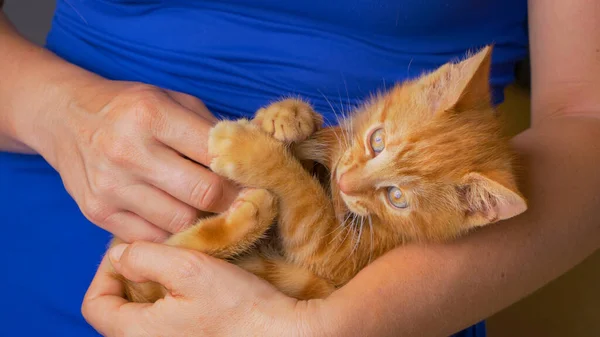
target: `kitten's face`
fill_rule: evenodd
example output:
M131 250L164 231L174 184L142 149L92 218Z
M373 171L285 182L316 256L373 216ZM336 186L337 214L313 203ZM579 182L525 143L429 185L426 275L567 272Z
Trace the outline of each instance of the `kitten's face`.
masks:
M412 82L397 86L385 96L378 97L356 113L344 128L346 132L342 137L343 151L334 169L334 179L342 199L351 212L361 216L370 216L378 226L409 240L426 241L439 241L455 237L469 228L480 226L521 213L527 207L514 186L510 154L506 142L500 138L501 130L490 106L487 82L481 84L486 91L474 90L468 86L473 84L466 76L476 77L482 62L469 64L468 60L458 65L441 69L436 72ZM464 97L465 90L482 97ZM456 82L467 81L462 90Z

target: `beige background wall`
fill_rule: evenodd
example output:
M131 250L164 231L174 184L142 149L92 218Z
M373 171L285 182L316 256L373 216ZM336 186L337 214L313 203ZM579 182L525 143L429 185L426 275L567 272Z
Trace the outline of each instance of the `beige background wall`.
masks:
M531 296L489 319L488 325L490 337L600 337L600 253L598 253L572 271ZM55 0L6 0L6 12L24 34L38 43L43 43L44 37L49 26ZM525 91L512 87L507 90L507 99L501 109L508 117L507 131L513 134L529 127L529 105L528 96Z

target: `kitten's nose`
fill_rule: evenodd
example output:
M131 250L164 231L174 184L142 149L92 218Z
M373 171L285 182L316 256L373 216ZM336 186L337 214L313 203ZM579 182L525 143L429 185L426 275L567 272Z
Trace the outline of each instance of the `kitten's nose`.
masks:
M347 182L348 181L343 178L345 178L345 174L346 173L342 174L338 180L338 186L341 192L345 193L343 194L348 194L349 190L349 186Z
M347 172L343 174L339 178L338 182L338 186L341 192L342 192L347 195L349 195L356 191L356 189L352 181L351 176L347 174Z

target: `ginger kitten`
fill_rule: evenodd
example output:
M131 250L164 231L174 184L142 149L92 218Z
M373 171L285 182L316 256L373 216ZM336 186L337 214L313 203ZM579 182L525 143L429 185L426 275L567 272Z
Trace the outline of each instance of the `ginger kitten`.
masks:
M513 157L491 104L489 82L491 47L486 48L458 63L449 63L416 79L398 84L388 92L373 98L338 126L318 130L323 119L301 100L286 99L259 110L253 120L221 121L210 131L209 144L212 170L246 187L227 212L200 220L192 227L171 237L166 244L192 249L228 260L266 280L288 295L299 299L322 298L346 283L369 263L389 250L408 242L444 242L461 236L476 228L518 215L526 210L526 202L517 189L512 165ZM160 285L149 283L139 284L124 280L129 299L139 302L153 302L168 294ZM313 159L328 168L330 182L324 186L300 161Z

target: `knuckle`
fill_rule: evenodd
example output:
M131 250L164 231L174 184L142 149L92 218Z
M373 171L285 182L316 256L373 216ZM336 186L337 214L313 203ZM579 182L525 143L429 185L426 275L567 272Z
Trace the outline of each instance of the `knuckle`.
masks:
M166 120L160 109L162 98L157 92L144 92L138 96L132 104L131 109L136 126L148 130L153 131L157 129L161 130L165 128Z
M134 116L140 112L145 112L153 109L158 99L157 90L151 86L143 84L134 84L120 93L116 100L115 104L113 106L114 109L119 111L119 115L124 116Z
M95 174L90 176L89 180L89 184L91 192L96 195L102 195L116 187L116 180L113 175L106 172L98 172Z
M92 222L98 225L104 225L107 220L111 214L110 209L102 202L95 198L92 197L84 199L83 204L82 211L85 216Z
M113 139L105 144L103 151L107 159L111 162L115 164L120 165L129 164L131 156L131 151L132 147L129 141L122 136L118 137L114 137L117 139Z
M143 83L135 83L130 85L127 89L123 90L120 96L124 101L138 103L139 100L143 100L145 98L151 98L155 97L158 90L154 86Z
M125 123L126 127L134 127L138 129L153 131L152 128L160 125L165 120L160 108L161 104L164 100L165 93L159 89L153 86L145 84L135 84L123 91L118 98L118 102L114 106L120 108L119 113L119 120Z
M131 169L141 169L146 168L149 155L142 138L136 139L126 135L132 133L128 131L129 132L119 132L119 135L114 137L103 146L102 155L106 157L109 166L112 165L122 168ZM120 171L111 170L110 167L103 167L105 176L111 176Z
M107 128L95 131L93 135L89 137L87 146L91 149L93 157L104 159L110 163L117 164L131 163L133 160L132 158L135 151L135 138L130 135L138 133L136 132L132 132L132 128L125 118L125 121L122 119L112 124Z
M131 110L135 115L138 122L145 122L148 120L152 119L157 112L156 106L158 103L158 98L151 94L146 94L139 97L138 96L131 106Z
M224 194L224 187L222 181L216 176L212 176L199 181L192 187L190 199L191 199L193 203L199 205L201 210L214 210L222 198Z

